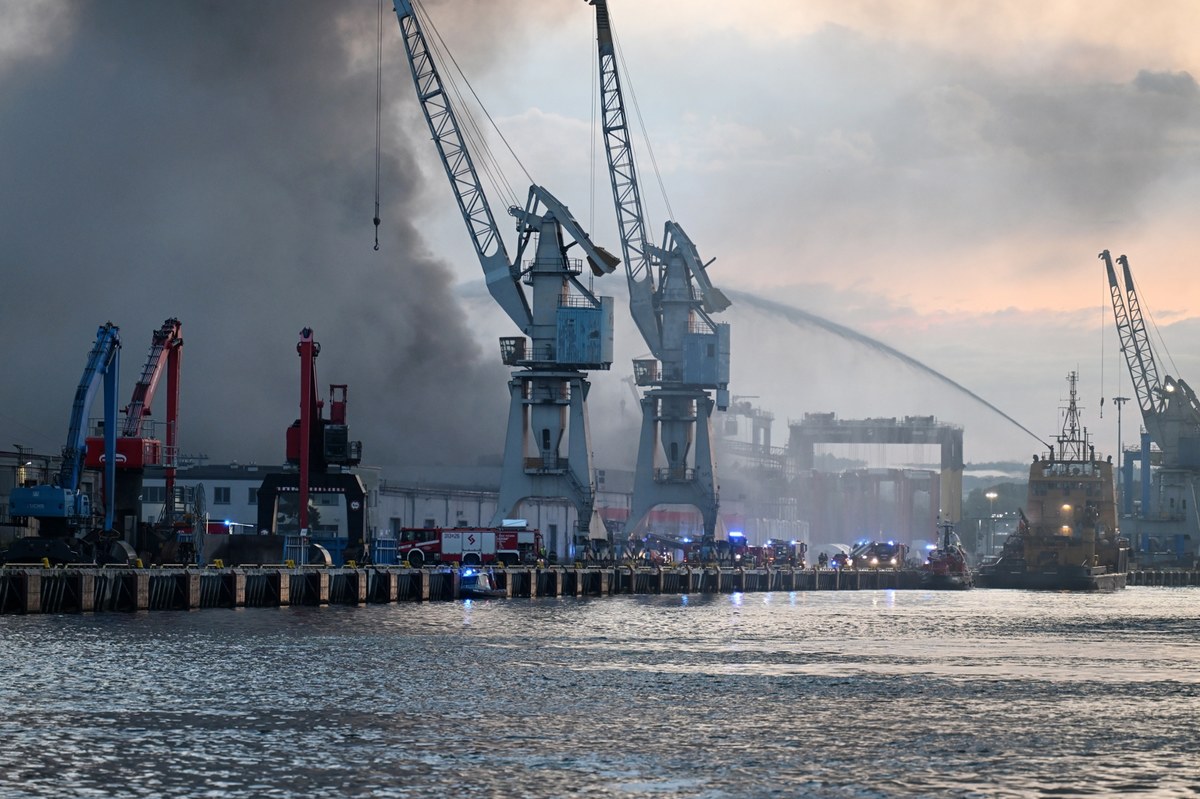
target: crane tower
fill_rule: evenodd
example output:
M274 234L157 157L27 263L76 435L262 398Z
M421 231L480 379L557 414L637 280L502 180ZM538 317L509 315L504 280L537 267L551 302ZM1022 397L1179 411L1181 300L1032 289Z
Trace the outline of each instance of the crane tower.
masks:
M654 358L634 360L634 378L645 390L641 400L642 420L634 487L626 533L632 532L650 510L661 504L691 504L701 512L706 540L715 537L719 498L711 436L711 415L714 405L724 411L729 405L730 325L713 321L710 315L725 310L731 302L710 280L694 243L676 222L666 221L662 246L649 242L606 0L590 0L596 14L603 134L625 262L632 317Z
M396 0L395 7L419 102L484 273L489 292L523 335L500 338L502 362L515 368L509 381L510 406L497 511L490 524L499 525L527 497L565 497L573 503L578 521L566 552L573 557L576 547L604 534L594 510L595 491L586 400L590 385L586 369L608 369L613 359L613 298L595 296L580 280L584 259L595 276L611 273L620 261L593 243L564 204L539 184L530 187L526 206L507 209L516 221L518 240L516 258L510 259L417 14L424 12L414 0ZM568 250L577 245L585 258L568 258Z

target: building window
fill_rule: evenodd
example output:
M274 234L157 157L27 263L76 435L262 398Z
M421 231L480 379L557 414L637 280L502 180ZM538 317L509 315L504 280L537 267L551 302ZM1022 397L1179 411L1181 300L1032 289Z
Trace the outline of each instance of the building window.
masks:
M165 486L143 486L142 499L143 503L160 504L165 503L166 493Z
M258 501L258 495L259 487L248 487L248 497L247 501L249 505L257 505Z
M231 489L227 486L219 486L214 488L213 505L229 505L231 502Z
M436 527L436 519L432 518L425 518L424 523L424 528L431 529Z

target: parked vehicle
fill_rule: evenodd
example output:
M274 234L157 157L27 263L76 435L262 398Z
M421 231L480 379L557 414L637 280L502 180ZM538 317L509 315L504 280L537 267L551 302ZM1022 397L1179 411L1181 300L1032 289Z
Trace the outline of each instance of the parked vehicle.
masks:
M543 547L543 540L539 531L517 526L503 526L496 528L469 527L465 528L403 528L397 532L397 551L399 560L417 568L432 563L453 563L465 565L475 565L501 563L507 566L535 563Z

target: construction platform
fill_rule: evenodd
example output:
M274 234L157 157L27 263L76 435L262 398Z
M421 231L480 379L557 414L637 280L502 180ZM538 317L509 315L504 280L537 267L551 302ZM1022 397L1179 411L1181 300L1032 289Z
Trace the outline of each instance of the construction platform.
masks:
M458 569L384 567L338 568L271 566L227 568L199 567L125 568L8 566L0 569L0 614L18 614L169 610L335 604L352 605L458 600L463 597ZM556 597L591 597L624 594L711 594L749 592L918 588L920 577L917 571L852 571L780 568L773 569L591 567L560 567L490 569L495 587L511 598Z

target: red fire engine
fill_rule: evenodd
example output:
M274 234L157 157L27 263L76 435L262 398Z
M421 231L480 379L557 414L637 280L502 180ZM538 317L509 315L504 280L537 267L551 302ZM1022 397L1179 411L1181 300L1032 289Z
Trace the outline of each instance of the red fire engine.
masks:
M525 528L504 526L499 528L468 527L464 528L402 528L397 533L397 548L398 560L418 568L429 563L450 563L466 565L478 565L498 562L508 566L535 562L543 547L543 540L539 531Z

